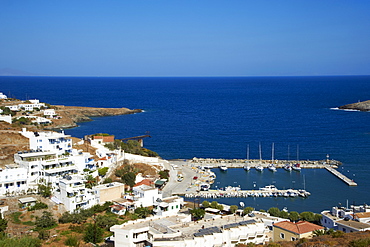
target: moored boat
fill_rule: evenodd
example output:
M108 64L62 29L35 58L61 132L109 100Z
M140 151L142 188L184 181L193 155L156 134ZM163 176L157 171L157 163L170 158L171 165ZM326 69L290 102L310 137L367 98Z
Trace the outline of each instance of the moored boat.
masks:
M218 167L221 169L219 170L223 171L227 171L228 167L227 169L227 166L223 165Z
M257 171L262 172L264 168L262 167L264 166L257 165L255 168Z
M284 167L285 170L291 172L292 170L292 166L288 164L287 163Z
M301 168L299 163L298 163L292 166L293 171L294 170L297 171L301 171Z

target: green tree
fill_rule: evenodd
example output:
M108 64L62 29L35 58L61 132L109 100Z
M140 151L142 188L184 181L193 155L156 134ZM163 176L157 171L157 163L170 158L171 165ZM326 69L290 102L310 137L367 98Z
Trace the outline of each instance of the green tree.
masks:
M57 225L57 224L51 213L47 211L43 211L42 215L41 217L37 217L35 222L36 228L40 229L47 228L51 228Z
M300 214L300 218L303 220L311 222L315 221L315 216L313 212L303 212Z
M103 182L103 184L108 184L113 182L114 181L110 178L105 178Z
M203 218L205 214L205 210L200 208L196 208L192 210L190 210L190 212L194 220L199 220Z
M230 207L230 211L233 215L238 209L238 206L236 205L231 205Z
M145 207L139 207L135 209L134 213L138 215L139 218L146 218L151 213L149 209Z
M273 216L278 217L280 216L280 210L276 207L271 207L268 211L269 214Z
M123 183L131 187L133 187L135 185L135 181L136 177L135 173L131 172L127 172L129 173L124 174L122 178L121 179Z
M218 205L218 202L216 201L212 201L210 205L212 207L210 208L215 208L216 209Z
M210 207L210 203L207 201L203 201L202 203L202 207L206 208Z
M44 229L40 229L38 232L38 238L41 240L45 240L49 238L50 236L50 232Z
M285 211L280 211L279 217L287 219L289 218L289 213Z
M101 177L105 176L108 171L109 168L108 167L105 167L98 169L98 172L99 176L103 176Z
M114 225L118 224L118 220L114 214L114 216L104 215L98 215L96 218L96 223L99 227L103 228L108 231L109 231L110 227Z
M97 183L96 178L95 178L91 175L90 174L85 176L86 181L85 184L86 188L92 189L91 188L97 185Z
M165 169L167 170L159 171L159 173L158 173L161 179L168 179L169 177L169 170Z
M251 207L246 207L243 209L243 213L245 214L248 214L252 212L253 210L253 208Z
M299 220L299 213L295 211L291 211L289 214L289 219L293 222L295 222Z
M86 228L84 233L84 237L83 238L86 243L95 243L93 244L99 243L103 241L103 238L104 230L101 228L95 223L93 224L89 223Z
M38 193L42 196L46 198L46 197L50 197L52 193L52 188L50 183L46 184L48 185L40 184L38 184Z

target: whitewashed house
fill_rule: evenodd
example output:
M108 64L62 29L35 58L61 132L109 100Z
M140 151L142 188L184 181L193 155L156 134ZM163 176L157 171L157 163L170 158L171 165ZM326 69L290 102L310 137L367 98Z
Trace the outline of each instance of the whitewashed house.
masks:
M161 199L157 199L154 203L154 208L153 210L157 216L170 216L175 215L183 208L184 204L184 198L177 196L172 196L165 198Z
M0 169L0 196L26 194L28 189L27 182L27 170L24 168L20 168L12 166L6 166L6 168L4 169Z
M0 99L7 99L7 96L1 92L0 93Z
M20 109L19 105L7 105L9 106L4 106L10 109L12 111L19 111Z
M142 185L136 186L133 187L133 194L134 194L133 198L135 205L136 209L138 207L147 207L152 206L156 203L158 199L162 199L162 194L160 194L158 188L154 188L143 184Z
M338 222L347 221L360 221L357 215L357 218L354 216L359 213L366 213L370 212L370 207L366 205L359 205L361 206L339 207L332 207L331 211L327 210L321 212L322 217L321 222L320 222L322 226L336 230L338 230ZM366 222L366 219L362 220ZM343 222L342 225L344 224Z
M54 192L54 196L57 200L61 202L69 212L73 212L79 209L87 209L98 203L97 202L96 197L94 190L85 187L85 179L81 176L75 175L73 176L66 176L66 178L59 180L58 184L58 189Z
M262 222L254 219L247 219L242 217L236 218L234 216L228 217L228 216L216 218L212 220L203 220L196 222L191 222L191 215L180 215L173 216L151 217L144 219L134 221L130 221L121 225L111 226L110 231L114 233L106 242L113 242L115 247L157 246L180 247L233 247L239 243L248 244L248 243L261 244L268 242L269 238L268 236L269 230L267 230Z
M51 151L56 152L59 154L67 153L71 153L72 151L72 140L70 135L65 135L64 132L60 133L56 132L35 132L27 131L24 127L20 133L24 136L28 138L29 138L30 144L30 149L32 150Z
M52 118L57 115L55 111L55 109L47 109L43 110L43 115L49 118Z

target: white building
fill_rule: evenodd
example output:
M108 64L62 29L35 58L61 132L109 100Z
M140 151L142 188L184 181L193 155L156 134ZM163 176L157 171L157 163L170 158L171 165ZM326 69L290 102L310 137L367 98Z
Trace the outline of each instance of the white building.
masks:
M133 198L135 205L135 207L147 207L152 206L156 203L158 199L162 199L162 194L160 194L158 188L154 188L143 184L144 185L134 186L133 188L133 192L134 196Z
M156 203L155 201L154 204L154 208L153 210L157 216L172 216L177 214L184 205L184 200L182 197L176 196L172 196L165 198L161 199L157 199Z
M55 190L55 184L59 178L69 174L74 174L78 172L78 168L74 162L74 157L69 155L58 155L57 153L53 152L31 151L33 152L20 152L14 155L14 159L15 163L19 165L19 167L23 168L27 170L27 179L29 187L35 186L39 183L53 183Z
M23 168L20 168L11 166L7 166L6 169L0 169L0 195L2 196L9 195L13 195L26 194L28 189L27 184L27 170Z
M322 217L321 221L321 225L327 228L332 228L330 229L338 230L338 222L343 220L348 221L354 221L352 220L360 221L359 219L355 217L356 214L361 213L365 213L370 212L370 207L366 205L359 205L361 206L339 207L332 207L331 211L327 210L321 212ZM361 220L366 222L366 219Z
M87 209L91 207L97 203L97 202L94 190L85 187L85 179L81 176L75 175L73 176L68 176L64 179L60 179L58 184L58 189L54 193L54 197L58 199L62 203L63 203L65 207L69 212L73 212L77 209Z
M7 99L7 96L1 92L0 93L0 99Z
M25 128L20 133L24 136L28 138L29 138L30 144L30 149L32 150L51 151L56 152L59 154L67 153L71 153L72 151L72 140L70 135L65 135L64 132L60 133L56 132L34 132L28 131L27 132Z
M20 109L21 108L17 105L7 105L9 106L4 106L10 109L12 111L19 111Z
M44 111L43 109L43 114L47 117L52 118L57 115L55 111L55 109L45 109Z
M218 217L211 220L203 220L196 222L191 221L190 215L179 215L174 216L156 217L152 217L140 220L127 222L121 225L112 226L110 229L114 234L109 240L113 242L115 247L158 246L185 247L213 247L217 246L230 247L234 246L239 243L249 243L262 244L267 242L269 238L266 233L270 232L265 228L263 223L255 219L231 216Z
M18 107L27 111L32 111L36 109L36 108L41 109L41 108L46 106L45 105L44 103L40 103L39 100L35 99L31 100L27 100L31 103L25 103L17 105L20 106Z

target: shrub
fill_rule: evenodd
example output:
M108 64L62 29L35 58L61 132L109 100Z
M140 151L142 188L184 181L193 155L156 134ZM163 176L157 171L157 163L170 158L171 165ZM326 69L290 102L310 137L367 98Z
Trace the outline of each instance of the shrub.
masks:
M98 172L99 176L105 176L108 171L109 168L108 167L105 167L98 169Z

